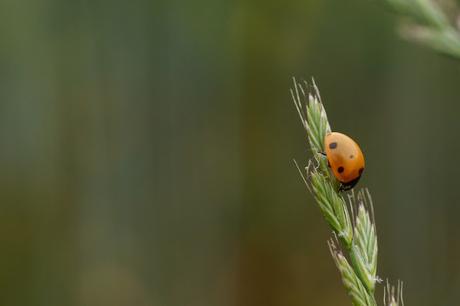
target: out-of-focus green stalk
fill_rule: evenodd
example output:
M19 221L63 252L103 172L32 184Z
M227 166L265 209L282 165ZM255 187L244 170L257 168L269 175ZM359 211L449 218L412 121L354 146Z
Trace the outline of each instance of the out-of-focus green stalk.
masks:
M460 32L458 26L454 22L449 20L442 8L443 0L438 1L428 0L383 0L392 10L403 17L408 21L401 26L401 33L403 37L415 41L431 48L436 51L455 58L460 59ZM460 18L458 15L457 20Z

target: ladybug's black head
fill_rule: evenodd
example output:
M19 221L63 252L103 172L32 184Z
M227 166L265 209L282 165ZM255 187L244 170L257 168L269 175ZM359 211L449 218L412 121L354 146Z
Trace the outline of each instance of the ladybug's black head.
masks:
M362 176L358 176L357 178L349 182L345 183L341 183L341 185L339 189L339 191L347 191L351 189L357 184L361 177Z

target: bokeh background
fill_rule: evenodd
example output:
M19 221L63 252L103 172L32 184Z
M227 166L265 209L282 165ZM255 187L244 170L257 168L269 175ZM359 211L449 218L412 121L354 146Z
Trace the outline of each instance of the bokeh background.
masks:
M276 1L180 0L128 1L88 0L71 1L45 0L28 1L4 0L0 2L0 305L139 306L259 306L350 305L325 242L332 235L292 163L293 157L304 165L309 157L305 135L290 98L291 76L308 79L314 76L320 88L333 129L353 135L366 153L367 167L359 187L368 186L373 194L379 237L379 277L404 280L406 305L458 305L460 294L460 209L458 197L460 106L460 63L400 39L395 30L398 19L376 0L294 0Z

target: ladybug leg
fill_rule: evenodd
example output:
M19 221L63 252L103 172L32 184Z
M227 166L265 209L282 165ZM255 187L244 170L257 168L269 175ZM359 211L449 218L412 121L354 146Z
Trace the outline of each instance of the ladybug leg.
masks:
M326 159L327 161L327 165L330 169L331 167L329 161L330 160L327 160L327 155L326 154L325 152L320 152L316 153L319 154L322 158Z

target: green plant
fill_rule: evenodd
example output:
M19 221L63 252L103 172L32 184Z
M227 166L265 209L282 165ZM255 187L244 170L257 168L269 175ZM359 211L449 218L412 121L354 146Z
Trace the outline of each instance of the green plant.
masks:
M404 305L403 296L403 283L400 281L397 282L397 287L391 286L387 281L384 292L384 305L389 306L393 306Z
M454 1L442 0L437 1L429 0L384 0L392 10L403 17L404 21L401 27L401 33L405 38L416 41L441 53L460 59L460 33L459 29L460 23L460 16ZM445 12L451 13L450 15Z
M326 112L323 105L318 88L313 80L311 85L306 82L299 84L294 78L294 88L290 91L302 123L306 131L309 145L313 155L304 171L300 170L298 163L294 161L307 187L314 197L325 219L333 232L333 236L328 243L334 261L341 275L344 286L352 300L353 305L364 306L372 306L377 305L374 295L375 286L379 279L377 275L377 265L378 247L372 200L369 192L366 188L356 192L352 191L348 193L341 192L339 183L328 169L327 161L322 152L324 152L323 144L326 134L331 131ZM398 283L398 290L393 289L388 283L385 297L384 305L391 306L402 305L402 283Z

